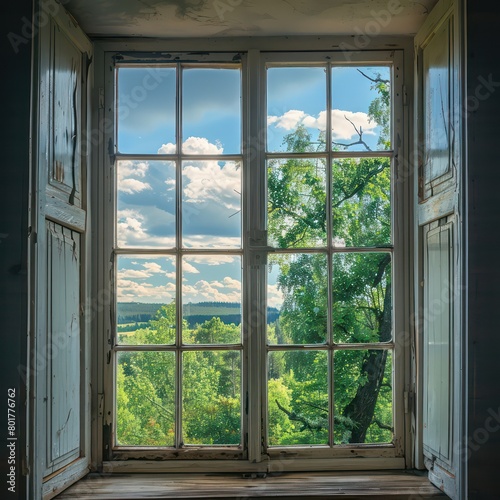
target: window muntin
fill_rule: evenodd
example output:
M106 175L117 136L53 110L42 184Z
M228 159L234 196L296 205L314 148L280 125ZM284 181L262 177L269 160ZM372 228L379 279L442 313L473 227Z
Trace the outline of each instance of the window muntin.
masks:
M391 185L389 191L389 239L384 235L384 243L381 243L380 230L372 231L372 238L363 238L358 235L356 240L353 235L350 240L342 235L334 236L335 215L334 202L332 196L334 189L334 184L337 178L333 175L335 162L342 159L346 157L353 163L359 162L364 160L367 153L376 162L380 163L385 161L389 163L389 172L392 168L392 162L393 152L389 150L384 150L380 147L380 154L377 149L371 150L355 151L354 147L351 154L347 147L343 148L333 143L333 134L331 131L328 139L328 133L325 129L323 141L325 145L322 144L318 149L318 144L314 145L318 150L312 151L317 164L322 165L323 171L318 177L323 184L322 190L325 196L324 205L324 218L329 220L329 225L326 231L326 237L320 234L313 246L302 246L297 242L292 241L288 243L288 247L283 245L272 231L269 234L269 238L268 243L276 248L269 253L270 262L275 257L288 257L293 258L295 253L300 256L303 254L321 258L326 261L326 276L328 281L333 284L334 273L333 270L333 262L337 253L349 254L353 251L360 254L369 253L373 250L377 250L379 253L394 254L395 250L392 246L392 238L391 234L392 226L392 215L391 211L392 195L393 186ZM268 443L270 446L269 451L274 447L312 445L319 448L324 449L335 444L347 441L344 434L344 441L338 437L342 427L335 425L335 419L338 412L343 411L343 407L339 396L334 394L336 387L333 382L334 373L335 357L347 356L350 352L363 354L374 351L384 351L387 358L392 358L392 350L394 347L392 340L386 345L366 346L364 342L360 341L356 345L353 350L345 346L343 340L335 337L335 321L328 317L324 321L327 340L322 343L309 346L305 344L289 345L289 349L279 344L271 345L265 350L268 352L268 360L281 357L288 358L293 358L295 352L299 353L310 354L309 358L305 355L304 359L321 359L325 358L325 365L322 369L326 375L324 390L320 391L326 398L327 414L326 419L328 422L326 429L327 437L326 441L321 439L305 439L298 434L287 441L276 435L272 422L269 419L267 432L270 437ZM193 254L200 257L207 251L224 251L219 255L224 256L228 255L227 248L233 247L216 247L202 246L199 248L192 244L186 244L184 234L176 234L177 241L182 241L183 248L175 250L167 250L167 253L174 255L177 252L183 259L191 256L192 252L199 252ZM276 168L283 167L291 155L285 150L277 150L267 152L267 160L264 164L268 166L274 164ZM166 160L177 161L176 165L192 161L191 152L177 152L177 148L174 153L162 154L161 159ZM224 153L219 156L216 155L220 167L225 162L231 162L241 165L241 170L243 174L246 156L236 156L232 153L226 157ZM325 79L325 103L332 102L332 96L327 89L328 85L328 78L333 79L327 75L328 71L325 70L321 64L312 67L316 69L320 66ZM328 285L323 292L326 298L326 309L333 310L334 302L333 298L335 294L333 290L328 290ZM250 347L247 345L235 350L233 345L221 345L209 352L231 351L242 352ZM252 187L248 183L244 189L243 185L239 195L241 201L241 196L248 196L250 200L249 206L251 207L251 201ZM245 397L240 400L240 403L247 401L252 405L252 389L248 388L250 393L245 395L245 384L242 384L241 389L242 393ZM368 442L377 443L386 443L390 442L390 438L378 439L369 436L374 433L367 432ZM185 195L183 190L180 188L177 200L177 206L189 205L184 199ZM364 197L355 207L359 213L363 211L363 204L368 205L371 203L369 198ZM269 384L272 379L270 369L267 373L267 368L262 367L261 373L263 377L268 379ZM241 246L234 245L234 250L230 250L229 255L242 255ZM205 439L205 442L198 441L195 445L203 444L207 446L219 444L234 444L232 443L217 443L209 442L211 439ZM241 358L242 362L242 379L245 380L245 371L249 368L245 366L246 355ZM238 213L237 207L233 207L236 219L245 214L245 206L241 205L242 212ZM182 168L180 172L176 172L176 180L179 186L183 186L182 181ZM176 316L176 336L178 331L183 331L182 322ZM386 362L385 369L388 373L386 381L390 379L392 372L392 366ZM248 297L248 289L252 287L250 282L242 287L243 295ZM191 444L179 438L177 430L177 446ZM246 416L246 411L241 412L242 424L242 430L244 431ZM259 135L258 142L253 146L246 135L245 140L251 147L259 147L258 143L263 135ZM308 162L313 156L307 154L301 159L303 164ZM282 405L284 409L278 413L281 417L286 416L286 412L287 408ZM243 123L242 128L244 129L249 116L243 115ZM158 352L168 351L168 347L160 346ZM319 406L320 410L324 412L324 398ZM245 437L241 436L241 444L246 448ZM184 348L183 355L180 357L183 358L185 353L191 352L190 348ZM208 160L206 157L200 158L201 162L205 160L209 161L213 159L212 155ZM287 220L281 221L281 226L286 228ZM176 401L179 400L178 394L179 390L177 387L173 390L177 394ZM332 138L332 148L325 147ZM352 386L357 388L360 384L354 380ZM184 227L182 226L175 230L184 233ZM203 353L206 346L202 346L197 352ZM148 251L148 247L140 249L140 253ZM303 198L307 198L308 192L301 193ZM316 385L321 386L323 379L320 381L316 380ZM331 456L335 456L335 447L333 447ZM192 235L197 237L196 230L192 230ZM301 155L292 155L294 160L300 159L295 157ZM389 69L387 65L377 67ZM245 234L242 228L242 234L238 237L241 238ZM319 452L316 456L328 456L320 453ZM325 121L328 121L327 113L325 113ZM320 139L321 131L320 131L316 139ZM392 392L390 397L385 398L392 401ZM182 144L179 138L175 143ZM256 279L262 279L265 273ZM173 446L160 444L155 446ZM280 66L286 66L287 64L280 63ZM182 217L176 214L177 220ZM267 406L272 399L268 398ZM182 135L178 130L178 138ZM302 382L309 383L305 378ZM127 446L127 443L119 443L122 445ZM184 88L181 83L178 88ZM247 311L249 317L252 311ZM363 382L363 377L357 377ZM264 421L269 416L266 413ZM315 140L316 144L322 140ZM299 206L299 211L304 208ZM310 370L311 375L315 370ZM117 249L117 255L121 251ZM247 303L243 299L242 304ZM185 314L183 306L182 314ZM271 312L268 309L268 317ZM341 167L343 162L339 161ZM387 171L384 166L384 173ZM366 347L373 347L371 350ZM129 155L125 155L127 160ZM360 67L364 70L365 66ZM328 245L329 240L332 244ZM333 123L333 114L331 120ZM376 154L372 152L376 150ZM319 417L316 413L315 417ZM308 440L312 442L307 443ZM178 124L177 127L181 128Z

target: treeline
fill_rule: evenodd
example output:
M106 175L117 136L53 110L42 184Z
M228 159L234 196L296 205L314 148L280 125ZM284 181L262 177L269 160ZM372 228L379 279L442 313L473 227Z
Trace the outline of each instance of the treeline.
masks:
M241 303L217 302L213 302L189 303L183 305L183 315L190 328L194 328L197 324L201 324L209 320L214 317L219 317L224 324L241 324ZM132 331L145 326L140 323L145 324L156 317L158 311L163 304L149 303L142 303L132 302L130 303L118 303L117 312L117 332ZM279 310L273 307L269 307L267 314L268 324L275 322L279 316Z

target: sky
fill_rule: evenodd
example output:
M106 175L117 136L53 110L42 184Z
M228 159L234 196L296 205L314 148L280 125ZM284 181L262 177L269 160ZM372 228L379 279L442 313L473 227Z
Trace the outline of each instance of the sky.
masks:
M241 249L241 185L242 164L231 160L203 160L189 159L182 162L182 243L185 248ZM117 247L146 249L173 248L175 244L175 224L176 168L174 162L161 160L126 160L117 162ZM181 148L183 153L216 155L241 154L241 75L238 69L185 68L182 74ZM150 68L119 68L117 80L118 99L117 104L118 118L117 147L120 154L175 154L177 150L176 137L176 79L174 66ZM286 151L282 143L284 137L303 124L311 134L313 143L326 128L326 69L322 67L272 67L267 69L267 150L273 152ZM363 129L363 138L372 149L376 149L380 127L367 116L369 104L377 94L370 88L372 84L353 67L332 68L332 140L345 145L359 138L351 122ZM239 256L223 254L211 256L193 256L183 262L183 302L218 301L241 302L241 262ZM117 264L118 302L170 302L175 297L175 260L170 257L142 256L119 256ZM279 307L283 299L276 283L276 271L269 271L268 306ZM374 78L378 72L385 78L389 78L389 68L365 68L361 71ZM357 146L348 149L355 151L365 149Z

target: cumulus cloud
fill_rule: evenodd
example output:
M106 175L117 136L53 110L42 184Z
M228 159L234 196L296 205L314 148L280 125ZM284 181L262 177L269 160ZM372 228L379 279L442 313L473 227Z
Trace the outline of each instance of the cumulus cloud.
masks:
M221 166L217 161L206 161L202 162L191 162L183 167L184 189L184 200L189 203L206 203L210 201L222 206L227 209L236 210L240 210L241 200L241 171L237 163L228 161Z
M120 247L132 246L173 247L175 243L175 236L152 236L147 228L158 221L166 226L173 217L173 215L166 212L155 207L148 207L144 206L137 209L133 208L129 208L117 211L117 242Z
M134 193L152 189L148 183L143 182L136 179L125 179L118 183L118 191L128 194L132 194Z
M141 181L137 178L144 178L148 172L149 166L148 162L141 162L126 160L118 162L117 173L117 183L118 191L128 194L131 194L152 189L149 183Z
M151 273L155 274L158 273L162 273L163 271L162 267L157 263L155 262L146 262L141 265L145 268L145 269Z
M361 127L364 134L371 135L376 135L374 129L379 125L373 120L371 120L367 114L363 112L355 112L337 109L333 109L331 113L332 125L332 136L334 140L349 140L357 135L352 123L359 129ZM322 131L326 131L326 125L327 111L321 111L317 117L307 114L303 111L299 110L290 110L280 116L269 115L267 119L268 126L274 125L276 128L280 128L287 131L293 130L300 125L304 125L305 127Z
M230 277L224 277L221 281L215 280L210 281L202 280L197 281L194 285L185 284L183 288L184 303L191 302L211 301L226 302L241 302L241 282ZM229 282L230 286L227 285Z
M175 296L175 286L172 282L161 286L155 286L150 283L139 283L135 281L124 279L117 279L117 298L119 302L130 302L139 300L145 302L170 302Z
M135 279L149 278L151 275L148 271L144 270L126 269L122 269L118 271L118 279L130 278Z
M233 263L240 259L239 257L230 255L193 255L189 257L190 261L194 263L207 265L211 266L215 266L223 264Z
M193 265L188 262L184 261L183 264L182 268L184 272L188 273L199 274L199 270L194 267Z
M223 153L223 147L219 145L210 143L207 138L190 136L183 142L182 151L185 154L196 154L217 155ZM176 154L176 145L172 143L168 143L162 145L158 150L158 154Z

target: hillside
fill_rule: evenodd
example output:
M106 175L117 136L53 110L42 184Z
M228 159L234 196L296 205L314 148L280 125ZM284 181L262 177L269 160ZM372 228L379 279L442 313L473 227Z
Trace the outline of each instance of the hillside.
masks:
M184 317L188 322L190 327L200 324L214 317L220 317L223 322L227 324L233 323L237 324L241 323L241 305L237 303L213 302L202 302L183 304L183 310ZM163 305L159 303L148 303L130 302L130 303L117 303L117 321L118 327L124 324L139 323L143 323L153 319L160 308ZM268 311L268 322L271 323L275 321L279 315L278 309L269 306Z

